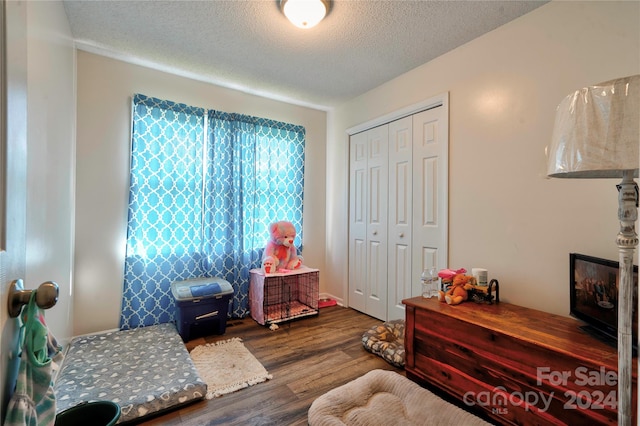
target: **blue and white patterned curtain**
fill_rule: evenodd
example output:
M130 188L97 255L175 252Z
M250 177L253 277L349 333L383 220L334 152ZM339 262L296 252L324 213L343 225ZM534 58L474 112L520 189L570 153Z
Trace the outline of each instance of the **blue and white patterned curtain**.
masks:
M261 253L268 236L267 225L276 220L291 220L299 231L297 246L302 246L302 208L304 177L304 142L305 132L303 127L249 116L210 111L135 94L133 102L133 122L129 216L123 301L120 327L125 329L174 321L175 305L169 289L172 281L204 276L216 276L228 280L235 289L229 316L241 318L248 314L248 294L249 270L260 265Z

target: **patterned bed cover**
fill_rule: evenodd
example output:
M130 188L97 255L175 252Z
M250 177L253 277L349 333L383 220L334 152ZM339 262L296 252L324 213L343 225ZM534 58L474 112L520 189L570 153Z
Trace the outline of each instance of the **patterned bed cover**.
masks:
M118 423L122 423L161 412L202 398L206 395L207 387L198 374L186 348L179 335L174 324L170 323L122 331L118 331L75 338L71 342L54 385L58 413L85 401L111 400L121 405L121 416Z

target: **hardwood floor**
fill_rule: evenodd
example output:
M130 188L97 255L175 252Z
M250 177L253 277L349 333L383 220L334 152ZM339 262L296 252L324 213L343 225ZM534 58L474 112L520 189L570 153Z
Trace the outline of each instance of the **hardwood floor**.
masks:
M311 404L317 397L374 369L383 369L396 371L404 375L404 370L397 369L379 357L368 352L362 347L361 338L366 329L383 322L348 308L334 306L321 309L318 316L280 324L278 330L272 331L267 327L259 325L250 317L240 320L231 320L227 323L226 334L219 336L209 336L192 340L186 344L188 351L201 344L237 337L242 338L245 345L273 376L271 380L218 398L200 401L145 421L140 425L179 425L183 426L228 425L307 425L307 413Z

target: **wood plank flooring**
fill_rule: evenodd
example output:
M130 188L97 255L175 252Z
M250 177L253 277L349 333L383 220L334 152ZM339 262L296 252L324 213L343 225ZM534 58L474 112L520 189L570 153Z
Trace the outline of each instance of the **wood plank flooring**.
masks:
M242 338L245 345L273 376L271 380L218 398L200 401L145 421L141 425L171 425L189 426L222 425L307 425L307 413L311 404L317 397L374 369L394 370L404 375L404 370L397 369L379 357L368 352L362 347L361 338L366 329L383 322L348 308L334 306L321 309L319 315L281 324L276 332L260 325L249 317L241 320L231 320L227 323L226 332L223 336L209 336L192 340L186 344L188 351L198 345L236 337Z

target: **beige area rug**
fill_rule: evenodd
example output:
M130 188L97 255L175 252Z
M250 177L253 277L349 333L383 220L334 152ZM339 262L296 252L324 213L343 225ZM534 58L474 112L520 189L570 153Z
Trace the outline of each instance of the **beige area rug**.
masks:
M190 353L193 362L202 379L207 385L207 399L218 397L265 381L272 378L265 368L245 346L240 338L233 338L228 340L197 346Z

